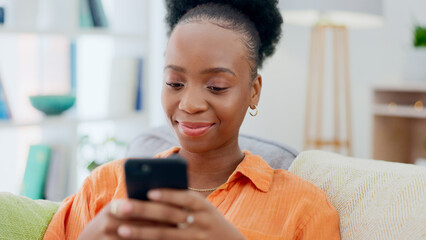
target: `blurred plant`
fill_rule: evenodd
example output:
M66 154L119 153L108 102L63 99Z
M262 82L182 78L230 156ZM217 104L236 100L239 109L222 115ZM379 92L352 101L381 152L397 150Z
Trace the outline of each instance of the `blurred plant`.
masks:
M110 137L106 138L103 142L99 144L93 143L88 135L85 135L80 138L79 145L79 150L81 159L86 162L87 167L86 168L90 171L92 171L99 166L106 163L111 161L117 159L124 157L125 151L127 146L126 142L118 140L114 137Z
M414 36L414 46L417 47L426 47L426 26L415 25Z

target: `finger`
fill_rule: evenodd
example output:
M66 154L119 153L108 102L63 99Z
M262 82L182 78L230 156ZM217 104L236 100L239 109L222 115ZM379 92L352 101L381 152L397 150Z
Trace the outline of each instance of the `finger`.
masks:
M182 229L166 227L146 227L140 228L132 226L127 225L123 225L119 227L118 232L119 236L126 239L140 239L147 240L170 239L178 240L189 239L206 239L206 236L202 234L204 232L197 231L189 228L187 229Z
M109 215L114 217L120 219L124 220L129 218L134 210L134 207L136 200L124 199L120 199L118 200L114 200L109 203L103 210L105 210ZM141 201L137 200L137 202L144 202L146 201ZM138 219L142 221L144 220L142 219Z
M128 200L123 204L130 205L125 208L125 211L122 211L121 214L123 218L134 219L138 219L174 224L185 222L188 214L187 211L183 209L178 207L157 202L150 202L134 200Z
M130 224L138 226L154 226L161 225L161 223L151 221L142 219L139 219L136 221L125 216L125 213L129 208L122 205L126 204L126 200L115 200L111 202L105 207L104 207L102 212L105 216L105 220L101 222L101 223L98 227L105 232L116 233L119 226L123 224Z
M109 203L103 210L107 212L109 215L118 218L122 218L123 214L123 212L125 212L129 211L129 207L126 203L126 201L122 199L117 199L119 200L114 200Z
M204 197L194 192L184 190L164 189L156 189L148 192L148 198L154 201L164 202L169 204L174 205L190 210L195 211L199 211L211 209L213 207L210 203L206 201Z
M97 228L98 228L104 233L116 235L119 226L124 224L128 225L132 225L140 227L145 226L162 226L160 225L166 226L166 225L155 222L143 220L136 221L132 220L126 220L120 219L110 216L108 216L108 218L98 224Z

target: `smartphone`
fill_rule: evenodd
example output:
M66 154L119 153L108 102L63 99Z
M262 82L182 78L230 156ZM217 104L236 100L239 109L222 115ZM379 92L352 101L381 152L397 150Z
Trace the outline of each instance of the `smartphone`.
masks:
M125 162L125 173L128 197L134 199L148 201L147 194L149 190L159 188L187 189L187 168L186 161L180 157L176 156L162 159L157 158L135 159L130 159Z

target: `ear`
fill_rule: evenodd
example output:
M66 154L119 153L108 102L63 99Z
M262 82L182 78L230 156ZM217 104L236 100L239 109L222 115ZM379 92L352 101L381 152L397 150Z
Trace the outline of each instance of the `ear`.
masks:
M254 105L258 105L258 104L260 97L262 85L262 79L261 75L258 74L256 78L255 78L251 84L251 90L250 103L250 107L252 107Z

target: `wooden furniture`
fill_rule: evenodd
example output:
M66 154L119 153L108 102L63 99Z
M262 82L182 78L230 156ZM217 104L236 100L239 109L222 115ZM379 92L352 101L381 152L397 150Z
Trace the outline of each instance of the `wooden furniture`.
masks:
M329 147L336 152L344 152L348 155L352 155L352 147L351 143L352 133L350 91L349 54L348 43L348 31L346 27L333 25L316 25L312 30L309 61L305 114L304 150L313 148L317 149ZM331 122L333 131L333 135L331 139L324 138L323 128L325 127L323 123L324 117L331 113L325 111L324 105L325 82L325 64L326 60L325 53L327 31L331 31L333 40L333 75L332 79L333 109L333 121Z
M397 162L413 163L420 158L426 158L426 83L423 84L392 87L378 87L374 89L374 99L373 116L374 114L373 158Z

